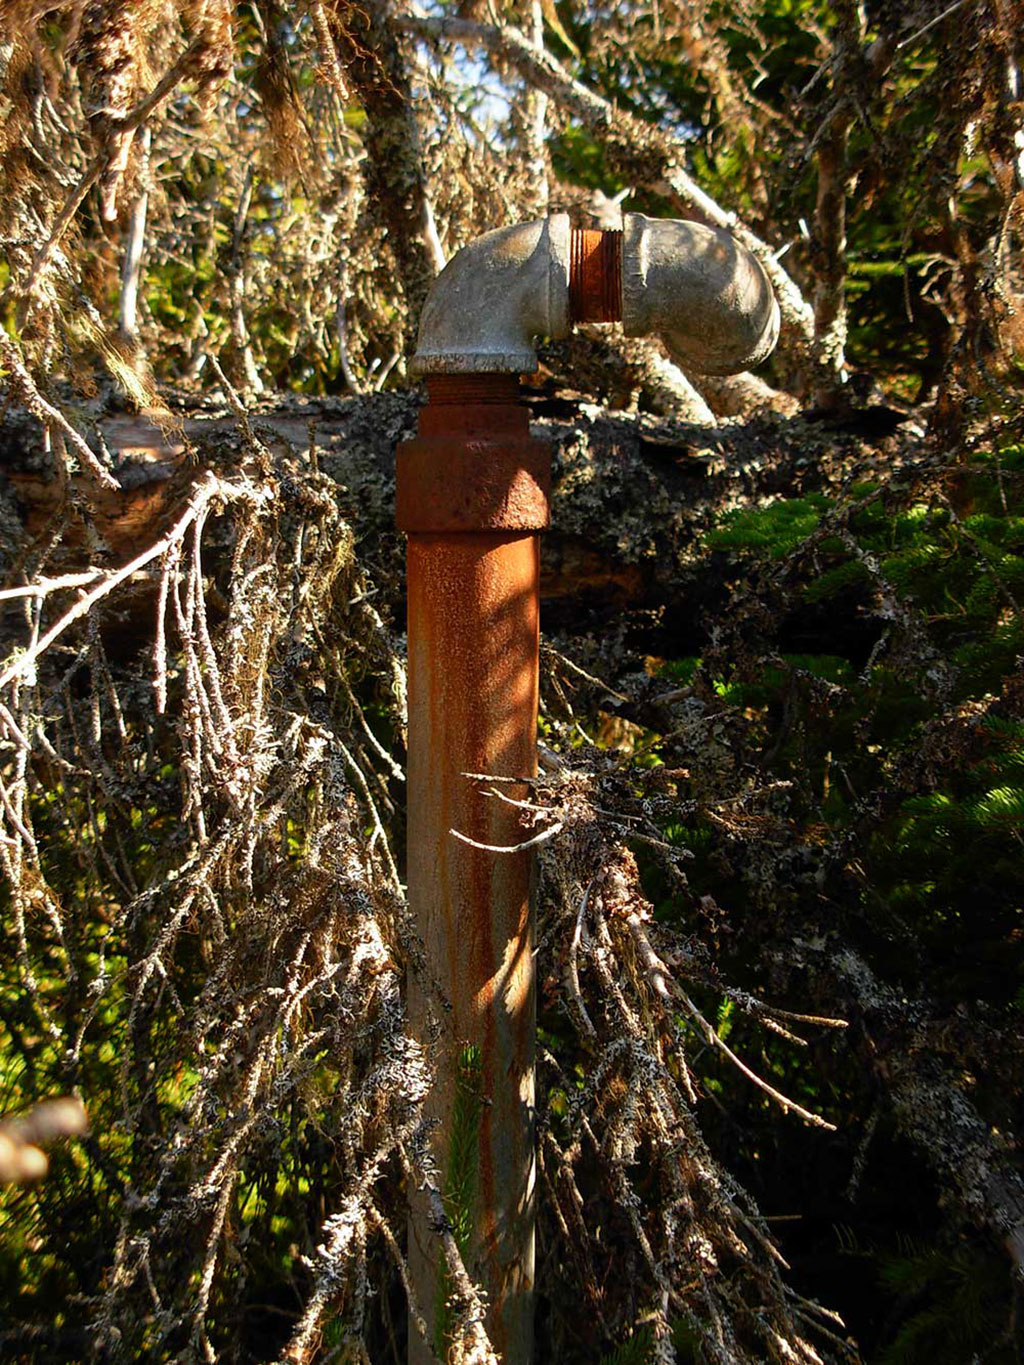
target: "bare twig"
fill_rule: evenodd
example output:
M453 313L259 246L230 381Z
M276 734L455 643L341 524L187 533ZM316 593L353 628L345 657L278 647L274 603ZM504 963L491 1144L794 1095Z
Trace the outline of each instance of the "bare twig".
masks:
M105 147L85 171L65 203L46 241L35 256L26 283L18 289L22 301L19 307L19 317L22 322L32 295L39 283L53 253L92 186L99 178L107 166L108 152ZM201 39L197 38L186 49L149 94L115 125L117 135L126 135L139 127L172 92L187 74L192 60L201 45Z
M83 596L30 648L15 657L0 673L0 689L29 676L41 655L77 621L88 615L95 605L134 574L181 542L202 511L214 498L229 501L239 498L250 499L257 496L256 488L227 484L208 472L199 483L185 511L171 529L144 551L117 570L104 576L97 586Z
M452 828L448 832L457 839L470 846L483 851L505 854L522 852L543 843L556 835L562 830L563 826L561 822L556 823L532 837L516 845L508 846L489 845L475 840Z
M110 471L103 466L88 444L59 409L50 404L39 390L24 364L18 346L4 328L0 327L0 359L11 375L14 387L28 410L39 420L58 429L71 443L87 472L96 482L111 490L120 491L120 485Z

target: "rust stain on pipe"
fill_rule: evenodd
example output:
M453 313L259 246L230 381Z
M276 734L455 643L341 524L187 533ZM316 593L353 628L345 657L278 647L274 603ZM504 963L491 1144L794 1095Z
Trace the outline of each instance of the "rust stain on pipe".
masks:
M492 853L455 839L453 829L481 844L511 846L524 839L518 811L463 776L467 771L519 778L535 774L539 633L539 532L547 523L548 449L529 437L527 411L515 401L515 376L438 377L430 382L431 402L421 415L420 436L399 450L399 526L408 531L409 722L408 801L408 880L410 907L423 936L429 968L451 1004L440 1019L414 978L409 980L409 1023L431 1050L439 1076L427 1110L438 1122L432 1142L442 1183L449 1173L460 1054L472 1047L479 1058L479 1123L473 1162L467 1267L488 1293L487 1330L500 1357L511 1365L532 1361L534 1200L534 1063L535 1005L531 892L532 866L530 852ZM421 1308L437 1330L440 1249L421 1200L414 1196L410 1230L409 1262ZM431 1358L413 1336L409 1359L415 1365ZM502 786L503 794L522 797L526 789Z
M570 317L573 323L618 321L622 316L622 248L623 234L621 230L600 230L572 228L570 234Z

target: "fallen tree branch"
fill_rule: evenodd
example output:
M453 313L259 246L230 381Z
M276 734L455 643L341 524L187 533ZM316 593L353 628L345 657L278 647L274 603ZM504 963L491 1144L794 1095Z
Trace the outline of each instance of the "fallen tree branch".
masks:
M99 483L108 489L120 491L120 485L109 470L104 467L89 445L63 414L42 395L24 364L17 344L4 329L0 327L0 361L11 375L11 384L30 413L45 425L55 427L72 445L88 473Z
M865 960L851 948L833 949L824 962L815 966L820 978L830 977L829 991L850 996L870 1033L872 1067L888 1098L899 1131L921 1151L943 1186L947 1197L970 1223L986 1227L1006 1247L1018 1276L1024 1278L1024 1180L988 1123L929 1048L914 1044L920 1029L921 1002L904 1000L898 992L877 978Z
M84 618L98 601L109 594L121 583L153 561L163 556L173 546L181 542L190 527L214 498L229 500L250 494L237 486L228 484L208 473L200 483L179 520L166 534L115 572L104 576L98 584L82 596L30 647L10 660L0 674L0 689L30 674L40 656L76 621Z

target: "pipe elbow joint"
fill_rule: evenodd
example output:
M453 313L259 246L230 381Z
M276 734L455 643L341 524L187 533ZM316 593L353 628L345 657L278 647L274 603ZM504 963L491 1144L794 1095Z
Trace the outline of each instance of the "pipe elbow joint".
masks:
M485 233L457 252L434 281L424 307L412 369L418 375L528 373L538 366L534 337L566 338L574 322L621 320L626 336L658 335L675 358L689 371L729 375L755 366L771 353L779 334L779 308L766 273L757 259L728 233L689 221L653 219L626 213L622 233L573 230L565 213Z
M630 336L657 334L682 367L700 373L726 375L752 368L770 355L778 338L780 321L778 303L764 269L755 257L726 232L691 221L652 219L637 213L624 214L622 257L622 319L624 332Z
M532 340L539 335L561 340L570 332L569 289L570 222L565 213L485 233L457 252L434 281L424 306L412 368L414 374L529 373L536 369L538 361Z

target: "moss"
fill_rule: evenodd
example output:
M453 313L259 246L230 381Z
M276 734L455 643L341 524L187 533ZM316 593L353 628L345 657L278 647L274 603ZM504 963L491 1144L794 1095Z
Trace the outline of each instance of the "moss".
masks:
M483 1102L481 1084L481 1052L478 1046L468 1045L460 1051L457 1067L455 1095L451 1125L451 1134L443 1201L454 1239L464 1262L468 1261L473 1232L479 1173L479 1139ZM439 1262L438 1284L434 1315L436 1353L443 1360L448 1358L455 1321L452 1306L453 1282L442 1252Z

